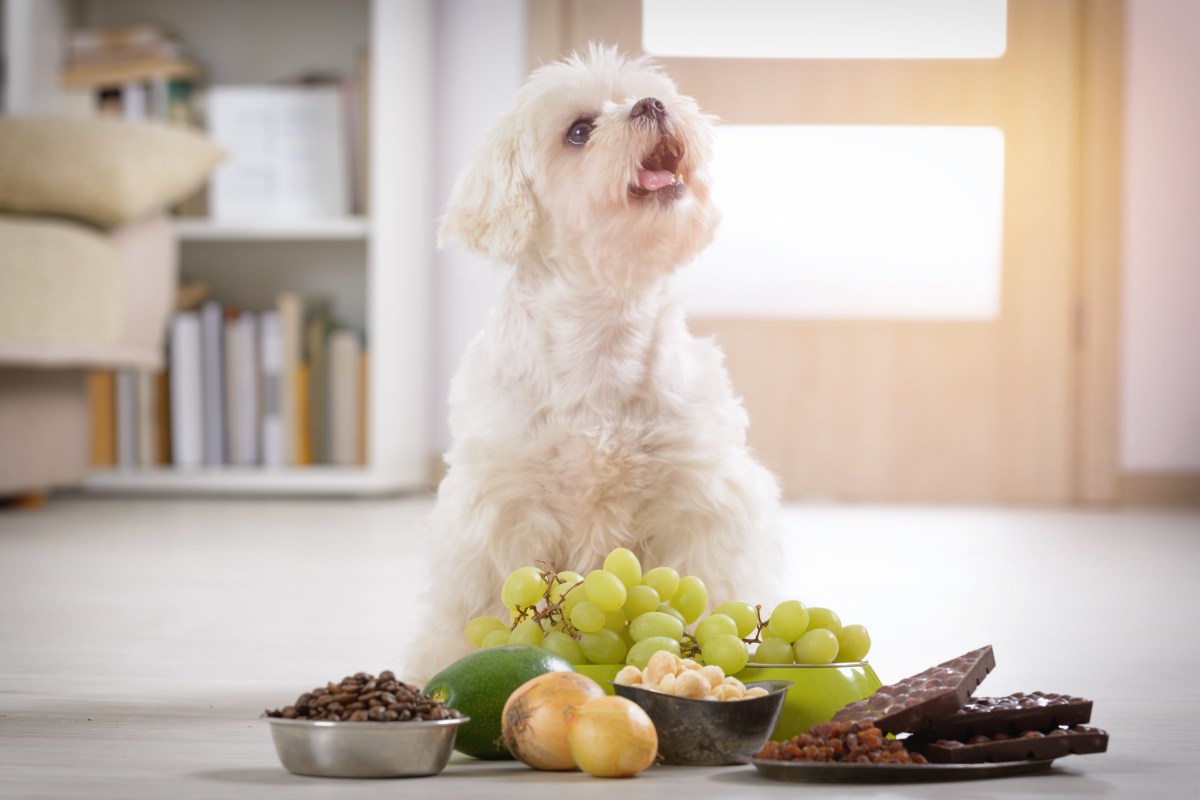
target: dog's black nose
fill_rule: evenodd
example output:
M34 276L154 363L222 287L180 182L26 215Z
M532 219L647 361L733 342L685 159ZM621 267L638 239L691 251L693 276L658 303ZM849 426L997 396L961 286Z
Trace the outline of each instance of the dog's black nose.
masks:
M645 116L650 120L656 122L661 121L667 114L666 109L662 102L655 98L648 97L641 99L635 103L630 113L631 117L634 118Z

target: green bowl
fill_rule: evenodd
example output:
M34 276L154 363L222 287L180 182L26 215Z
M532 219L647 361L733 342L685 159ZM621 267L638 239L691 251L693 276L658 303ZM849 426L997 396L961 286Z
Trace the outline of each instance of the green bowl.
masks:
M871 665L864 661L821 665L765 665L751 664L735 675L744 683L773 680L789 680L794 684L788 691L782 712L771 739L784 740L808 731L813 725L830 721L836 712L846 705L868 697L882 685Z
M573 665L575 671L593 679L604 689L606 693L612 695L614 691L612 682L618 673L625 665L621 664L604 664L600 665L589 664L585 665Z
M771 740L785 740L807 731L815 724L830 721L836 712L847 704L869 697L882 684L870 665L864 661L818 665L763 665L751 664L734 676L744 683L778 680L790 681L793 685L788 691L779 720L771 736ZM614 694L612 681L623 665L590 665L574 665L576 671L593 679L609 694Z

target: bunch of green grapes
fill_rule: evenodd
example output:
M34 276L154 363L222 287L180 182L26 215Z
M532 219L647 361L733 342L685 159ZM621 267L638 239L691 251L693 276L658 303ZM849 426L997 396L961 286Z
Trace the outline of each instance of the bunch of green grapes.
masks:
M753 662L767 664L820 664L861 661L868 653L871 641L866 628L857 624L843 625L838 615L830 609L822 607L805 607L799 600L788 600L777 606L766 623L760 623L757 637L759 641L753 657Z
M657 567L644 574L638 557L626 548L616 548L607 555L601 568L584 574L523 566L507 576L501 589L501 599L510 613L510 623L494 617L478 617L467 622L466 636L475 646L483 648L509 644L538 645L576 664L634 664L643 669L653 653L665 649L679 655L691 641L685 634L686 627L697 620L708 606L708 591L700 577L682 576L670 567Z
M805 609L797 600L781 604L767 623L761 622L760 607L738 601L724 603L701 620L709 602L707 587L698 576L682 576L670 567L660 566L643 573L639 558L627 548L616 548L607 555L601 568L584 574L528 566L517 569L505 579L500 596L511 617L508 623L496 617L478 617L467 622L466 635L473 645L484 648L514 643L542 647L575 664L628 664L644 669L651 656L660 649L721 667L728 676L742 670L751 659L749 645L761 641L755 660L761 663L829 663L845 651L845 660L861 660L870 644L862 626L842 627L834 614L826 609ZM830 633L830 619L837 623L832 654L824 660L829 645L813 650L815 638L805 638L812 628ZM836 638L851 630L844 645ZM781 643L787 645L787 654L776 653Z

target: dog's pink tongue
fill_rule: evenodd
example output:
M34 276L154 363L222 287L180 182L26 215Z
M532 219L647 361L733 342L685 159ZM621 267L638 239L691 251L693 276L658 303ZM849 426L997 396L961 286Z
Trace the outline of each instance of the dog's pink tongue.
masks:
M674 174L670 171L665 170L655 171L642 169L639 173L638 180L641 187L649 191L654 191L674 183Z

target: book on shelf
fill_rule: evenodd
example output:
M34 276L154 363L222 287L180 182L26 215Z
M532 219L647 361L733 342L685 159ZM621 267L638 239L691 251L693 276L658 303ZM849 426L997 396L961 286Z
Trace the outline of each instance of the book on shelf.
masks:
M311 406L309 393L311 367L306 361L302 361L294 366L291 388L295 412L294 424L292 428L294 461L291 463L296 466L307 466L314 464L313 438L310 424L311 414Z
M109 63L79 64L69 66L61 73L61 82L65 89L97 90L106 87L122 86L127 84L149 82L156 80L197 82L202 74L198 66L192 62L176 58L151 57L118 61Z
M186 470L220 468L225 466L275 468L316 464L350 466L366 464L366 394L368 354L359 330L337 324L326 301L285 293L278 304L294 313L291 369L285 372L288 348L282 310L240 311L210 298L197 309L177 311L170 323L166 370L95 371L88 378L93 466L133 470L167 465ZM291 427L285 419L284 408L289 398L293 416Z
M115 372L111 370L94 370L89 373L87 381L89 409L89 419L91 439L90 462L93 467L102 468L110 468L116 465L116 401Z
M362 380L360 375L362 350L357 333L352 329L338 328L329 335L328 350L329 371L327 384L329 419L328 442L330 463L341 465L356 465L361 463L360 442L360 425Z
M229 463L241 466L256 465L259 460L259 389L258 316L252 313L228 314L225 323L225 387L227 414L226 438Z
M195 115L191 105L191 86L201 79L201 71L197 65L184 57L182 43L174 33L153 22L144 22L124 26L87 28L69 32L65 42L65 63L60 75L61 86L84 110L89 106L97 114L130 120L160 120L196 124Z
M116 381L116 467L126 470L135 468L139 463L137 441L139 427L136 414L137 392L137 375L133 369L123 369L117 372Z
M203 459L206 466L217 467L226 463L225 446L225 430L226 426L223 363L224 350L223 327L223 307L214 300L209 300L201 309L202 418L203 442Z
M282 367L283 357L281 314L277 311L267 311L259 315L259 362L261 405L260 429L261 443L260 457L262 465L269 468L283 467L288 461L285 446L283 404L284 389Z
M349 153L342 90L336 85L219 85L208 88L206 106L209 136L229 154L213 173L209 198L211 216L218 220L296 220L347 217L351 211Z
M137 391L135 412L137 428L137 466L144 468L156 466L158 452L157 431L158 433L157 419L159 412L157 407L156 372L149 370L137 370L136 375L136 383Z
M329 403L328 399L329 371L328 342L334 324L324 310L311 314L306 322L305 337L305 352L308 369L308 433L310 437L313 463L330 463L329 434Z
M172 463L171 445L171 420L169 383L170 377L167 369L155 372L155 394L156 398L155 417L155 432L156 440L154 465L159 466L164 466Z
M285 463L296 466L322 462L316 455L315 432L312 423L315 403L311 390L314 366L310 351L313 341L308 329L312 320L329 317L329 302L321 298L304 298L294 292L284 292L277 299L277 310L279 314L282 340L281 384L285 389L282 403L284 427L284 453Z
M196 310L176 313L171 324L169 346L171 452L173 466L188 469L200 467L204 464L203 394L202 336L200 314Z

